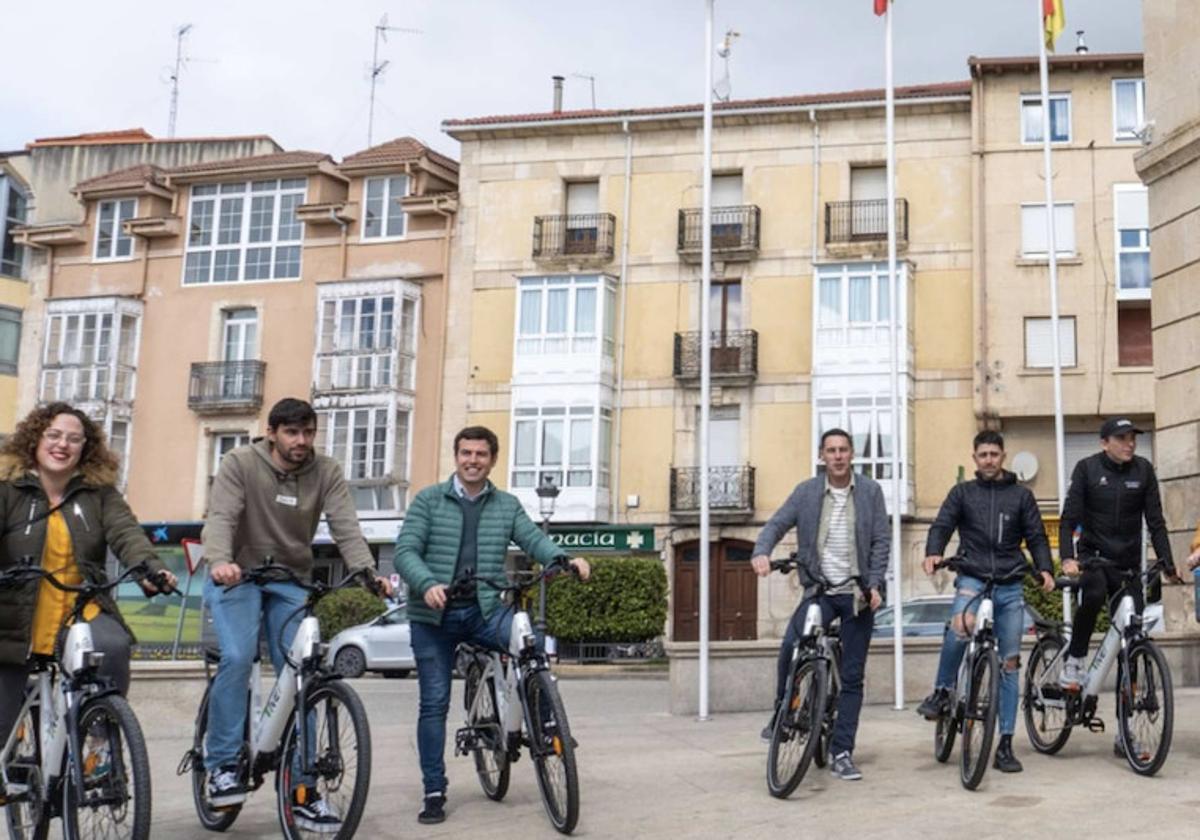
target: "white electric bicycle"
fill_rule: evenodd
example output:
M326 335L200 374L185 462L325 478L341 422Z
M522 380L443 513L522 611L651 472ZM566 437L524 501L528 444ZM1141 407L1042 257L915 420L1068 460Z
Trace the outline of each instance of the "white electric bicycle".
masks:
M367 570L356 571L334 586L303 581L288 568L269 563L243 572L241 586L285 582L297 584L310 594L298 611L303 613L283 666L266 698L261 695L261 664L256 658L250 676L246 730L239 760L240 776L251 791L259 789L268 773L275 772L279 822L284 836L290 840L312 837L352 838L363 814L370 782L371 754L369 726L361 698L324 662L328 646L320 640L320 624L314 613L316 604L329 593L364 579L370 589L374 583ZM216 807L208 798L204 751L213 675L210 671L208 684L197 714L192 745L179 764L178 774L191 773L194 803L202 826L213 831L226 831L236 819L243 805ZM340 815L341 824L333 834L306 829L294 819L293 803L320 796ZM219 663L219 652L206 651L206 666Z
M1083 726L1092 732L1104 732L1104 722L1096 715L1098 694L1115 661L1119 665L1115 689L1115 708L1121 748L1132 770L1142 775L1153 775L1161 768L1169 753L1173 729L1173 692L1169 667L1161 651L1148 635L1150 627L1146 626L1131 594L1124 587L1108 603L1111 625L1093 656L1084 681L1077 690L1060 687L1059 678L1071 638L1072 624L1069 608L1062 623L1045 620L1037 620L1038 638L1027 667L1023 706L1027 733L1034 748L1044 754L1055 754L1065 745L1074 726ZM1127 586L1138 585L1168 568L1161 560L1144 573L1126 570ZM1083 568L1118 567L1104 557L1081 558ZM1078 579L1058 578L1059 587L1079 589Z
M45 840L51 818L62 816L64 840L91 838L120 838L144 840L150 836L151 780L144 736L133 710L112 684L98 674L104 654L95 650L91 628L81 617L87 604L126 581L147 578L161 586L161 578L147 574L145 563L132 566L112 582L67 585L25 557L21 565L0 574L0 587L25 587L46 580L57 589L77 595L59 633L53 656L34 656L24 702L0 756L8 835L15 840Z
M514 610L507 653L463 643L458 647L458 669L465 677L466 723L456 734L456 755L473 755L479 781L486 796L500 802L508 791L511 764L520 758L522 746L528 747L535 768L539 789L548 816L556 831L570 835L579 818L579 785L575 757L576 742L572 737L562 700L545 654L540 647L528 612L515 605L501 608ZM519 601L522 594L536 584L539 588L539 630L544 628L546 578L565 570L556 562L530 578L510 584L470 575L455 583L448 598L455 594L455 587L484 584Z

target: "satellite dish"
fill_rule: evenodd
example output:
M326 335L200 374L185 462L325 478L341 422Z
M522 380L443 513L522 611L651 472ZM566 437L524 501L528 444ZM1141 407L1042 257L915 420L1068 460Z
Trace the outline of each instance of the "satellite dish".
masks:
M1018 479L1023 482L1029 482L1037 475L1039 464L1037 458L1032 452L1026 451L1022 451L1015 454L1011 463L1012 468Z

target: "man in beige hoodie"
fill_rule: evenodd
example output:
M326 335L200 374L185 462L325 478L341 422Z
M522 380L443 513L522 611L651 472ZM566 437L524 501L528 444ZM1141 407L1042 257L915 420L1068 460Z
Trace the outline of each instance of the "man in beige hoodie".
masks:
M210 511L201 536L211 573L203 596L211 612L221 648L221 661L210 693L205 762L209 774L208 793L213 807L226 807L246 800L244 769L237 766L247 711L245 700L248 680L257 648L259 623L264 621L268 648L276 673L283 669L285 653L296 631L307 592L291 582L224 588L241 580L243 570L260 566L269 559L294 571L301 579L310 580L313 566L312 541L323 511L342 557L351 570L374 568L374 560L362 535L341 464L334 459L313 451L318 418L309 403L288 397L275 404L269 413L267 437L231 451L223 458L212 488ZM296 823L313 832L337 832L341 819L324 800L309 794L292 808ZM385 593L391 590L386 579L376 578Z

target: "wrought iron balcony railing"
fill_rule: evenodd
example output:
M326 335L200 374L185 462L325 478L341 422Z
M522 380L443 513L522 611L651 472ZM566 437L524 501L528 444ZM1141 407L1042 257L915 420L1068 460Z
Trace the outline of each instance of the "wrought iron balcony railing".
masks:
M262 407L265 365L263 361L252 361L202 362L192 364L189 384L188 407L198 413L216 413L238 411L254 411Z
M753 330L715 330L711 332L710 347L711 373L714 378L729 379L739 378L753 380L757 374L757 332ZM673 372L676 379L691 380L700 378L701 358L700 348L702 332L675 333L674 340L674 357Z
M724 466L708 468L709 503L711 512L727 514L751 514L754 509L755 487L755 468L751 466ZM701 473L698 467L671 467L670 472L670 511L676 514L698 514L700 505Z
M825 245L887 240L887 199L829 202L825 203ZM897 241L906 243L908 239L908 207L906 199L896 198L895 206Z
M714 255L725 259L748 258L759 252L761 208L754 205L731 206L713 207L711 213L712 249ZM703 226L702 221L702 208L685 208L679 210L677 251L683 256L697 259L702 251Z
M532 257L536 260L556 260L589 259L604 261L611 260L614 254L615 226L615 216L607 213L560 215L535 217L532 242Z

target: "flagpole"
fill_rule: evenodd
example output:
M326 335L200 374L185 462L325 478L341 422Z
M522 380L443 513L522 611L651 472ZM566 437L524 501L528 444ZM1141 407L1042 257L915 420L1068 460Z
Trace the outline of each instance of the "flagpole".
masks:
M1052 352L1058 513L1061 517L1065 502L1066 489L1065 460L1065 443L1062 388L1060 331L1058 297L1056 225L1054 204L1051 141L1051 121L1049 97L1048 61L1045 37L1044 2L1035 0L1037 6L1043 153L1047 231ZM1064 611L1068 607L1069 593L1063 590Z
M895 615L900 616L902 611L901 568L901 519L903 492L901 469L901 414L902 406L899 375L902 333L898 327L901 322L900 308L904 303L898 291L897 276L897 239L895 205L895 132L892 15L890 2L885 15L886 114L887 220L889 303L890 378L892 434L891 468L892 478L892 578L889 599ZM893 624L894 658L894 709L904 709L904 679L902 621L896 620Z
M709 719L710 552L709 431L711 388L710 327L709 299L711 283L711 205L713 106L713 22L714 0L705 0L705 91L703 121L702 228L702 256L700 310L700 357L699 474L700 499L699 544L700 551L699 592L699 683L698 718L703 721Z

